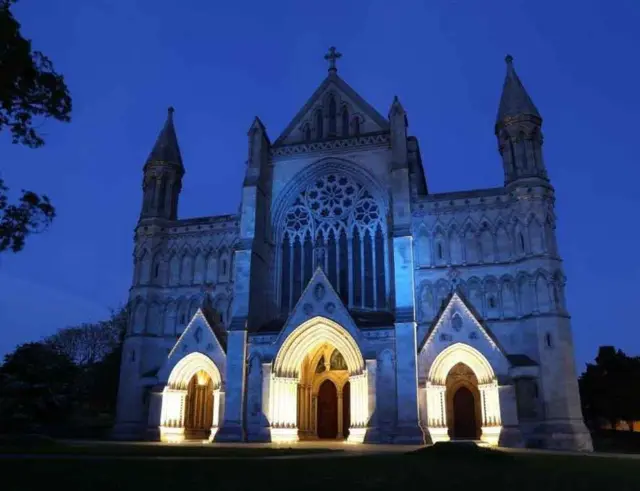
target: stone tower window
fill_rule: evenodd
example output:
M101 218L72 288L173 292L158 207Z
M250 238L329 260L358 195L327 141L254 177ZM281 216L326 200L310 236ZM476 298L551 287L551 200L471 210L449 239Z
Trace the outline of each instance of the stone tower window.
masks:
M489 306L489 308L493 309L496 308L496 301L494 297L492 296L490 296L488 300Z
M323 111L319 110L316 113L316 139L320 141L323 137L323 117L322 112Z
M337 110L335 98L332 94L329 101L329 121L328 136L335 136L337 133Z
M545 343L547 347L548 348L552 348L552 338L550 333L548 331L545 335Z

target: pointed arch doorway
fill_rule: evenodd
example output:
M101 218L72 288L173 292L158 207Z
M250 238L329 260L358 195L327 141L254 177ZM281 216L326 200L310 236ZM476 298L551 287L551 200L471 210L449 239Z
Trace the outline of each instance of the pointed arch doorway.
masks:
M323 439L336 439L338 435L338 398L337 389L335 385L331 380L327 379L320 385L317 397L317 437Z

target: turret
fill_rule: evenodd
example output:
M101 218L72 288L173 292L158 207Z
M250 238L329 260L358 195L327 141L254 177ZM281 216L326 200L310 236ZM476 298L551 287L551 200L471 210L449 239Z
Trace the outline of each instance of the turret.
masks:
M168 110L167 119L147 160L144 167L143 188L143 204L140 219L160 218L170 220L177 219L178 200L182 183L182 178L185 172L174 126L173 119L174 110L171 106Z
M506 58L507 69L495 127L495 133L498 140L499 150L503 160L505 185L524 180L528 181L535 180L549 181L547 175L542 152L543 137L541 132L542 118L519 78L513 65L513 58L509 54Z

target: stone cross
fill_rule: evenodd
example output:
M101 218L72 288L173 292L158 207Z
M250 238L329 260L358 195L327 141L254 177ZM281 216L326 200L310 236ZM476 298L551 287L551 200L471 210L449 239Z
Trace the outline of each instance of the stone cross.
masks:
M342 54L336 51L336 48L332 46L332 47L329 48L329 52L324 56L324 59L329 61L329 72L337 72L336 64L336 60L342 57Z

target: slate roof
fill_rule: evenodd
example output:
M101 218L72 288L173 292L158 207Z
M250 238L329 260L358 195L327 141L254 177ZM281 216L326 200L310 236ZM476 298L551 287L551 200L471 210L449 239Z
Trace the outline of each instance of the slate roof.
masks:
M529 115L537 118L542 119L537 109L517 74L513 65L513 58L509 54L506 58L507 67L507 71L504 83L497 116L496 125L506 119L522 115Z
M147 160L149 162L163 162L177 164L181 167L183 167L182 159L177 139L173 118L174 109L169 106L167 118L163 127Z

